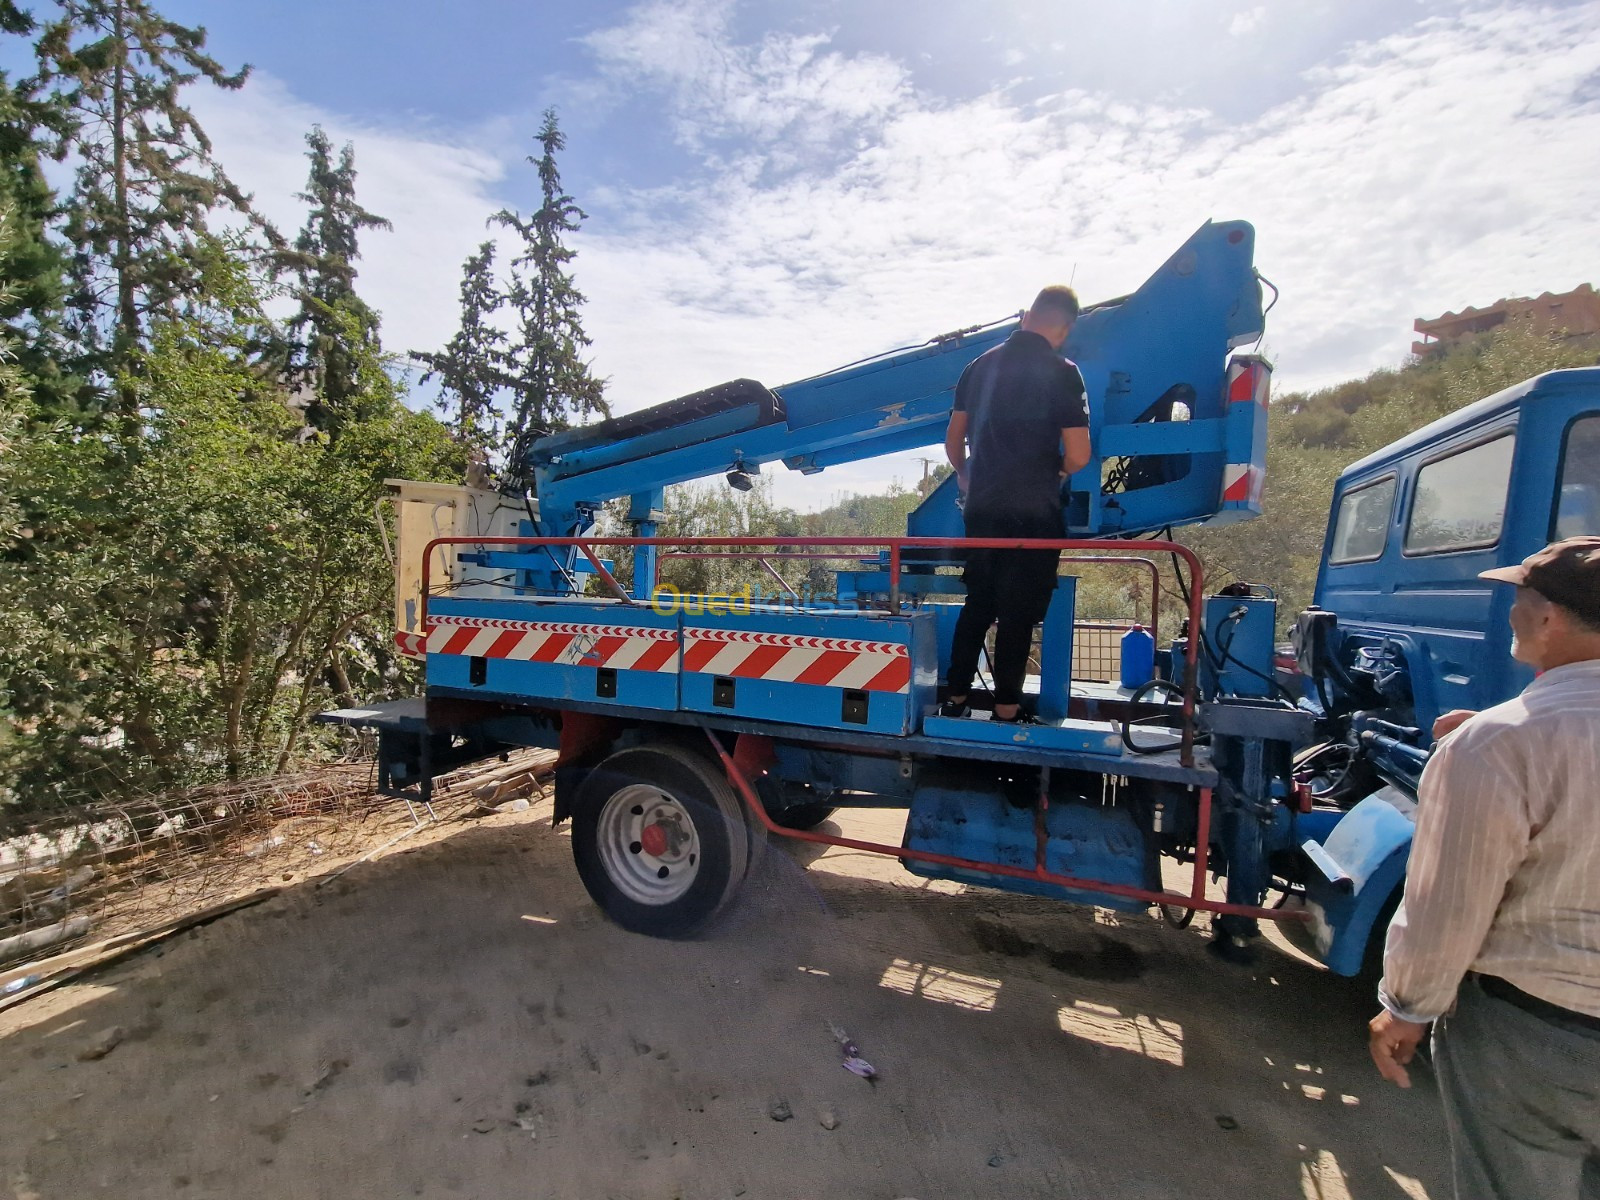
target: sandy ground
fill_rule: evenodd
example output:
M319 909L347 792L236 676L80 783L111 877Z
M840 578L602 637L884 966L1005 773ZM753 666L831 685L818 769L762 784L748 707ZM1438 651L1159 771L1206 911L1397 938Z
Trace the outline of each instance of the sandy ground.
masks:
M321 888L299 878L278 896L0 1015L0 1194L28 1200L88 1197L334 1197L787 1198L1003 1197L1441 1199L1450 1195L1438 1101L1425 1068L1410 1093L1382 1084L1364 1052L1372 983L1339 980L1272 944L1252 970L1226 966L1204 954L1206 917L1181 934L1156 922L922 881L869 856L799 846L773 846L734 910L697 942L655 942L611 927L591 905L543 808L444 829ZM843 1027L882 1075L875 1086L845 1071L829 1025ZM900 814L862 814L840 824L897 841ZM82 1062L79 1053L114 1025L126 1035L105 1058Z

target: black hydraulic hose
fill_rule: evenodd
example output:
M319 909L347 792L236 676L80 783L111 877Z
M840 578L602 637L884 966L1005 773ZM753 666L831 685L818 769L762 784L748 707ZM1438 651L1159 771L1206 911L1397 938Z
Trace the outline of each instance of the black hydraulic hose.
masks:
M1275 698L1284 701L1292 707L1298 707L1291 693L1275 679L1250 666L1231 654L1231 646L1235 636L1231 631L1225 643L1222 639L1224 630L1241 620L1244 614L1237 611L1225 618L1217 633L1221 655L1220 663L1213 662L1214 669L1221 673L1221 665L1230 662L1242 670L1266 683L1276 694Z
M1146 693L1158 689L1164 690L1181 703L1183 696L1183 690L1165 679L1156 678L1147 681L1134 690L1128 701L1130 710L1145 700ZM1124 719L1121 725L1121 741L1128 751L1137 755L1146 755L1164 752L1172 749L1174 744L1170 743L1160 745L1140 746L1132 740L1131 729L1135 720L1131 714Z

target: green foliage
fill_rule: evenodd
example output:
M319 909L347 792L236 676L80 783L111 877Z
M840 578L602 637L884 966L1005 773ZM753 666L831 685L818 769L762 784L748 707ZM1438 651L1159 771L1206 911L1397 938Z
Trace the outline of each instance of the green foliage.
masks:
M77 162L73 189L65 199L61 235L71 250L72 287L67 306L69 331L77 340L83 362L106 384L133 368L152 319L178 317L197 295L207 214L222 208L249 215L250 202L213 159L209 138L179 98L183 87L201 79L228 90L243 86L249 67L231 74L205 53L205 31L166 20L145 0L58 0L59 17L44 26L36 43L38 72L26 88L68 117L53 140L52 153ZM130 388L118 387L117 407L127 421L137 404Z
M298 196L310 206L307 221L292 246L274 255L278 269L292 272L301 306L289 323L282 355L282 375L292 389L312 397L306 416L313 427L327 431L363 391L360 373L362 359L378 346L379 317L354 291L360 234L363 229L392 229L391 222L361 207L355 197L354 147L346 143L335 163L330 141L319 125L306 135L310 165L307 191Z
M68 117L62 107L38 99L21 87L14 87L4 72L0 72L0 203L10 215L3 279L6 299L0 306L0 327L26 381L39 402L57 408L70 404L79 383L63 373L61 363L64 353L60 340L60 310L66 287L66 257L61 247L49 239L45 230L57 203L39 164L48 142L68 128ZM7 2L0 6L0 31L20 35L33 32L33 20Z
M415 689L411 666L393 653L390 624L392 574L371 515L386 478L460 478L465 456L436 419L407 410L380 349L377 315L354 292L359 233L386 223L356 204L353 149L337 154L319 129L309 136L308 222L291 248L262 224L219 236L207 224L219 212L249 213L249 203L212 158L209 140L179 99L190 82L238 88L246 72L228 73L204 52L204 32L163 19L146 0L59 0L40 30L9 0L0 0L0 34L36 36L37 75L14 87L0 76L0 604L9 626L0 644L0 803L38 804L287 767L317 749L307 721L322 706ZM292 273L301 307L290 330L278 328L262 308L279 289L261 272ZM74 165L74 184L58 206L38 166L45 152Z
M505 332L493 323L494 316L506 303L494 277L495 243L487 240L464 262L460 292L461 314L459 329L441 353L414 351L410 356L425 366L422 384L437 375L442 393L436 407L445 417L455 437L478 455L486 458L501 441L501 415L494 401L511 383L504 369L507 339Z
M437 478L460 474L460 453L434 419L406 410L374 354L356 365L361 402L336 435L296 440L300 424L280 392L264 385L247 352L254 323L243 272L211 285L223 301L188 319L158 322L128 385L138 397L141 435L133 446L57 426L27 440L7 456L7 493L21 498L29 525L0 545L7 564L2 602L14 621L13 638L0 660L5 730L0 736L0 774L12 796L32 805L86 790L100 793L283 768L300 753L309 716L321 705L388 693L402 683L390 645L390 579L370 514L386 477Z
M513 484L528 484L521 477L524 452L539 435L568 428L572 421L608 415L603 381L594 376L582 355L591 342L580 321L583 296L567 266L576 255L563 241L564 235L578 231L586 215L562 188L556 156L566 145L554 109L548 109L538 136L542 156L527 159L539 172L542 202L540 208L527 218L508 208L496 214L492 220L518 234L522 247L512 260L504 298L516 321L516 332L500 363L512 394L512 414L507 431L511 446L507 466Z

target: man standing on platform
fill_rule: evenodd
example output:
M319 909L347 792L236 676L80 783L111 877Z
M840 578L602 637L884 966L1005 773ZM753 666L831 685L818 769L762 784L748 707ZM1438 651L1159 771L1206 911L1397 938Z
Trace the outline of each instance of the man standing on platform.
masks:
M1077 298L1068 286L1050 286L1040 292L1015 333L968 365L958 384L944 446L964 497L965 534L971 538L1059 539L1065 536L1060 493L1062 482L1089 463L1091 455L1086 389L1078 368L1059 354L1080 312ZM1031 720L1021 708L1022 690L1034 629L1043 618L1055 588L1060 551L1048 549L977 549L966 551L964 580L968 594L955 628L943 716L967 717L969 693L989 627L996 626L993 719L1006 723Z

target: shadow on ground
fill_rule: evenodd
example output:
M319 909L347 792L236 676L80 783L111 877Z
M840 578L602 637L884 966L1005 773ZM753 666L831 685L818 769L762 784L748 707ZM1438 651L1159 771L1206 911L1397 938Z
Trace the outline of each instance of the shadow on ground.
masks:
M891 885L831 856L807 872L785 846L770 850L737 907L700 940L670 943L625 934L598 916L572 871L566 838L542 820L501 818L360 868L321 890L309 883L0 1017L0 1076L8 1080L0 1181L37 1200L89 1196L824 1197L1340 1198L1367 1200L1448 1195L1442 1129L1430 1080L1406 1094L1381 1084L1364 1053L1372 991L1269 949L1254 969L1227 968L1204 953L1205 933L1000 894ZM881 1073L875 1086L845 1071L830 1026L844 1029ZM124 1040L97 1062L77 1058L101 1031L119 1025Z

